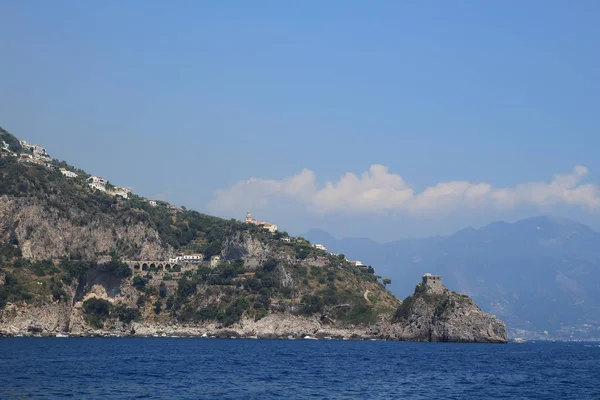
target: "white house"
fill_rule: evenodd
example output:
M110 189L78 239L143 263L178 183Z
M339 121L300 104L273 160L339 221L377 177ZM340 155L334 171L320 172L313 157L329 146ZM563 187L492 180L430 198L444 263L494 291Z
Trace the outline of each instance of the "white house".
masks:
M38 145L32 145L34 157L35 156L48 156L46 149Z
M215 255L211 257L210 262L210 267L213 268L217 267L221 260L221 258L219 255Z
M117 187L116 186L115 191L119 191L124 193L131 194L132 192L132 190L128 188L124 187Z
M149 200L148 202L150 206L154 207L158 206L158 203L154 200Z
M128 193L120 190L116 190L111 192L112 195L117 196L124 197L122 198L128 199Z
M131 192L131 190L127 188L121 187L115 187L113 191L110 192L110 194L114 196L118 196L128 199L129 195Z
M87 179L93 183L96 183L102 185L102 186L106 186L107 182L104 178L96 176L91 176L91 177Z
M204 255L200 253L196 254L184 255L179 255L173 258L169 258L169 262L174 263L199 263L203 261L204 257Z
M277 231L278 229L277 225L266 222L257 221L256 219L252 218L250 211L248 211L246 217L246 223L253 224L261 227L266 229L270 232L273 233Z
M319 250L327 251L327 249L324 245L320 244L315 244L314 247Z
M268 223L267 222L263 222L258 224L260 226L261 226L266 229L270 232L273 233L277 231L278 229L277 225Z
M48 162L51 162L52 160L48 153L47 153L46 149L38 145L32 145L33 151L33 157L40 160Z
M92 189L98 190L104 192L106 192L106 190L105 186L99 183L95 182L92 182L88 184Z
M19 162L23 162L35 164L43 166L45 166L45 165L41 160L35 159L31 157L22 157L17 160Z
M61 168L60 171L63 175L69 178L77 178L78 176L77 174L71 171L69 171L63 168Z
M355 260L357 261L350 261L350 263L356 266L362 266L364 265L361 261Z

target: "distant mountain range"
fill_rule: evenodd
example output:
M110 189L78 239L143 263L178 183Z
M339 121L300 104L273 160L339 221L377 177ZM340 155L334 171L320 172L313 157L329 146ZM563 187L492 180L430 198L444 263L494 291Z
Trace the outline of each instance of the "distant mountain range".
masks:
M401 297L411 293L415 281L425 272L442 275L444 283L451 289L471 296L485 311L493 313L505 321L512 336L546 338L600 338L600 234L583 224L569 220L542 216L521 220L514 223L495 222L478 229L466 228L451 235L417 239L408 239L382 244L366 238L352 238L338 239L321 230L311 230L303 236L312 242L324 244L330 252L342 253L351 259L356 259L373 266L378 274L392 279L391 290Z

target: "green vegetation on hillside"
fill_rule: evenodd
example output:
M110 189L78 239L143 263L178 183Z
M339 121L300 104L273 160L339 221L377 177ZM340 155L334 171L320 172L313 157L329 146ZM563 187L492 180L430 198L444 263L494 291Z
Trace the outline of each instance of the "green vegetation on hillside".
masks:
M454 310L458 304L471 301L468 296L450 291L443 293L429 293L421 283L417 284L414 292L412 296L408 296L397 309L394 315L394 320L398 321L405 320L413 313L413 309L417 300L421 300L427 305L435 307L434 317L440 319L444 319L448 313Z
M247 229L246 225L233 220L225 220L188 210L177 211L167 207L153 207L140 197L133 195L127 200L90 189L83 177L74 179L66 178L56 170L35 165L19 163L13 158L0 158L0 195L35 198L44 201L45 205L53 210L57 218L71 219L79 226L86 226L100 219L116 225L125 225L138 222L143 223L157 230L164 244L172 246L176 250L191 252L201 252L209 257L220 252L225 238L232 229ZM128 257L128 249L118 249L123 257ZM72 258L80 258L75 254Z
M83 311L86 322L96 328L102 328L106 320L113 318L125 323L129 323L140 318L140 313L138 309L132 308L128 308L123 305L113 305L107 300L95 298L91 298L83 302Z
M0 196L6 196L18 206L29 203L44 211L41 215L52 223L64 222L64 226L76 226L78 232L104 227L112 249L110 262L99 263L93 259L106 255L107 250L97 251L78 248L62 251L65 242L57 242L60 256L48 260L23 258L19 241L13 230L0 245L0 275L5 282L0 287L0 309L10 302L34 300L38 302L62 302L83 300L92 285L101 285L115 297L123 283L133 286L136 297L127 299L128 304L136 304L136 309L102 299L91 298L84 301L82 309L87 323L100 329L109 321L131 322L143 317L163 321L171 318L180 322L215 321L227 327L245 317L258 320L273 312L290 312L298 315L317 316L325 323L369 324L376 321L380 313L387 312L397 305L397 300L378 283L373 269L356 267L348 263L343 255L332 255L317 249L303 238L292 238L285 232L272 233L256 225L214 217L163 202L154 207L145 199L133 194L126 199L91 189L86 180L89 175L58 160L53 161L54 169L16 161L15 157L1 157L0 162ZM152 263L149 271L133 271L122 260L144 254L137 242L124 243L123 232L133 225L143 232L153 251L149 254L203 253L206 258L219 254L227 258L213 269L204 264L182 273L180 265L165 272ZM43 236L34 223L19 233L22 242ZM246 266L248 247L246 243L258 244L263 256ZM60 173L59 166L77 172L78 178L67 178ZM89 239L89 247L98 246L96 237ZM10 145L20 143L12 136L3 135L11 140Z
M175 211L170 208L161 206L157 207L151 206L141 198L133 195L130 200L122 202L122 212L133 221L146 222L158 231L162 240L174 248L188 252L199 252L208 257L220 253L226 235L233 229L243 229L244 224L233 220L226 220L189 210Z
M3 285L0 285L0 309L4 308L8 302L13 302L17 301L28 300L32 298L31 294L27 292L25 288L15 275L11 274L5 274L4 277L0 276L4 281Z

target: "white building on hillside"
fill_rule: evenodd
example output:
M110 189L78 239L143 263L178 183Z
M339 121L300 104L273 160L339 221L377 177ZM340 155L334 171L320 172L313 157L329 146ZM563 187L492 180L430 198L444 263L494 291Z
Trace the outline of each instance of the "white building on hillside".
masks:
M350 261L350 263L356 266L362 266L364 265L361 261L355 260L357 261Z
M200 263L204 260L204 255L200 253L196 254L184 255L179 255L173 258L169 258L169 262L174 263Z
M158 205L157 201L153 200L149 200L148 202L150 206L154 207L158 206Z
M106 187L107 181L104 179L100 177L95 176L91 176L88 180L88 185L93 189L98 190L104 192L106 192Z
M132 192L132 190L128 188L124 187L117 187L116 186L115 191L120 191L124 193L131 194Z
M77 174L71 171L64 169L66 168L61 168L60 171L63 175L69 178L77 178L78 176Z
M327 249L324 245L320 244L315 244L314 247L319 250L327 251Z
M23 151L27 151L27 152L31 151L33 154L33 158L43 161L47 162L51 162L52 160L45 148L39 145L35 144L31 144L24 140L20 140L19 142L21 146Z
M114 196L119 196L123 198L128 199L129 194L126 192L118 190L115 190L110 193L111 194Z
M262 227L266 229L270 232L272 233L276 232L278 228L277 225L266 222L262 222L255 220L257 219L252 218L250 211L248 211L246 217L246 223L253 224Z
M32 145L33 153L34 158L49 162L52 161L52 160L45 148L42 147L38 145Z
M122 187L115 187L115 189L109 193L114 196L118 196L128 199L130 193L132 193L132 191L130 189Z
M46 150L46 149L39 145L34 144L32 147L33 154L36 155L47 156L48 154Z
M221 261L221 257L219 255L215 255L211 257L210 262L210 267L213 268L217 267Z
M102 185L102 186L106 186L107 182L107 180L101 177L95 176L91 176L91 177L87 179L92 183L96 183Z
M92 182L88 184L92 189L98 190L104 192L106 192L106 188L105 186L100 184L101 183L94 182Z

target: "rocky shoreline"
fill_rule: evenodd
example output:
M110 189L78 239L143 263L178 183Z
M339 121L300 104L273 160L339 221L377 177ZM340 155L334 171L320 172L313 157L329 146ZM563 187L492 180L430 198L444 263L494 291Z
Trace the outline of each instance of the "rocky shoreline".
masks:
M426 342L499 343L506 343L508 339L504 323L492 315L485 313L468 297L448 290L441 284L431 287L424 283L417 285L414 295L407 297L394 314L383 314L370 325L335 322L319 313L303 315L289 311L271 311L260 320L244 315L235 323L225 324L214 321L181 322L164 313L157 315L149 309L144 310L142 317L125 322L117 318L109 318L96 327L84 312L83 305L86 299L102 299L107 302L128 301L133 304L138 295L133 286L128 283L119 285L119 295L112 299L102 285L93 285L85 296L78 301L53 301L34 304L25 302L9 303L0 312L0 336L117 337L200 337L231 338L300 339L305 338L351 340L384 340Z
M0 325L0 337L116 337L125 338L129 337L146 338L158 337L185 338L221 338L272 339L309 339L332 340L379 340L429 342L429 338L405 337L398 335L397 325L386 321L366 327L362 326L334 327L321 324L316 317L304 317L287 314L271 314L258 321L245 319L231 326L227 327L212 323L207 324L185 325L178 324L158 325L145 322L139 323L123 324L112 330L100 329L93 329L79 325L65 331L59 327L50 328L41 326L35 323L4 326ZM432 340L439 341L494 343L507 343L503 338L491 336L480 340L473 340L469 338L449 340Z

